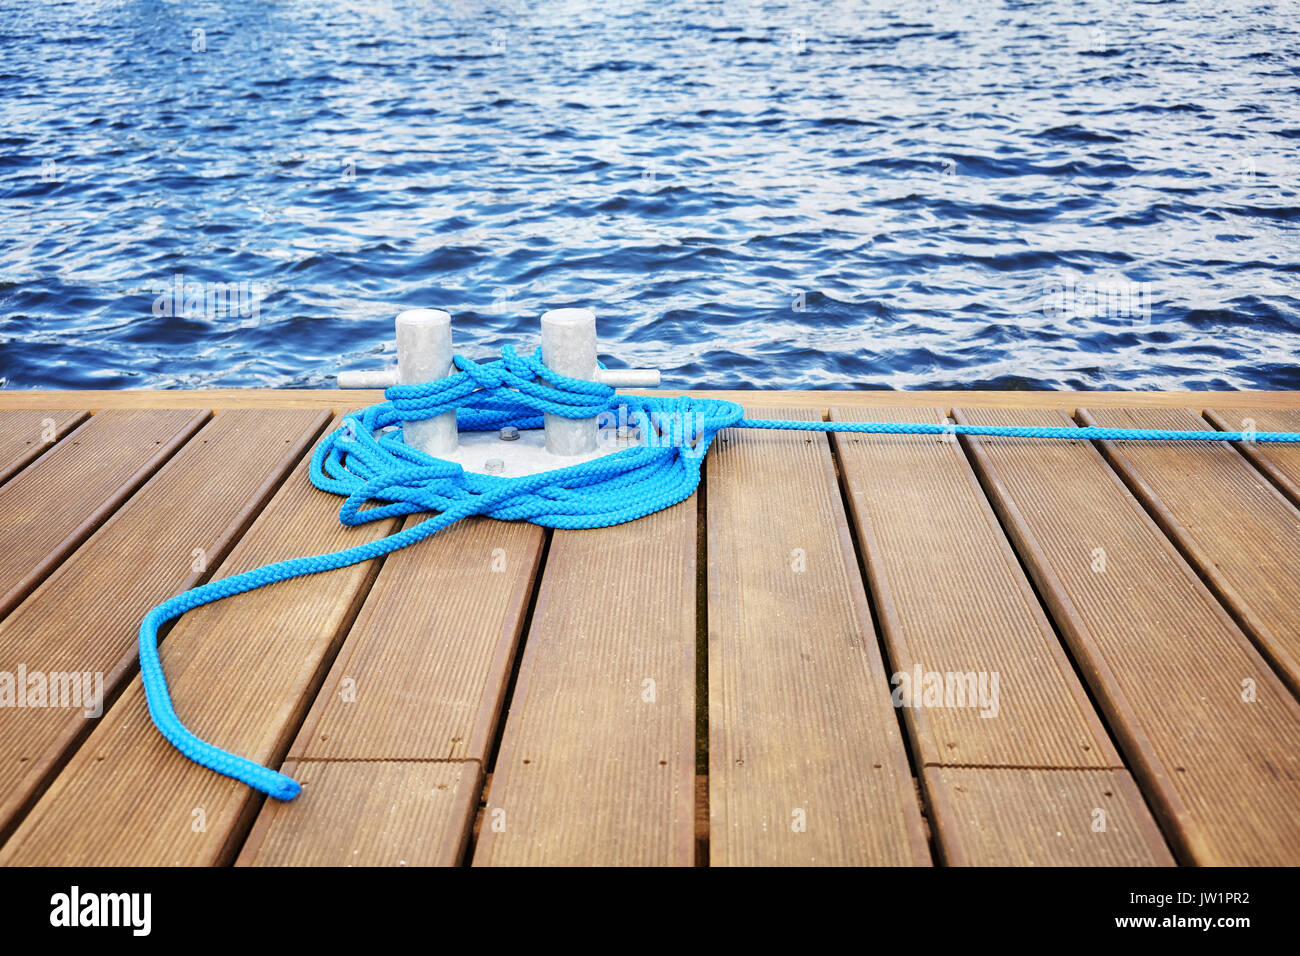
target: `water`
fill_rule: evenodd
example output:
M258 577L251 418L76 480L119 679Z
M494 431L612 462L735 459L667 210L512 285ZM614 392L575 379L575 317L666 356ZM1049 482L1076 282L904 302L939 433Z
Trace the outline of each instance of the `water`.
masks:
M681 2L589 3L119 2L6 0L0 11L0 368L6 388L328 386L335 371L392 362L392 316L403 307L440 307L454 313L459 351L484 358L506 343L535 343L537 314L550 307L586 304L597 311L608 362L660 366L670 387L1300 388L1300 3Z

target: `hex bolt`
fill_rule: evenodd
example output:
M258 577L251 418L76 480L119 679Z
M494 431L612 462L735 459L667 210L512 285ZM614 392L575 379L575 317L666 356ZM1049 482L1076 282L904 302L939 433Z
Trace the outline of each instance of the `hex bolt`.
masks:
M485 463L484 469L489 474L501 474L504 470L504 461L501 459L488 459Z
M519 430L514 426L503 426L500 430L500 439L504 441L514 441L519 439Z

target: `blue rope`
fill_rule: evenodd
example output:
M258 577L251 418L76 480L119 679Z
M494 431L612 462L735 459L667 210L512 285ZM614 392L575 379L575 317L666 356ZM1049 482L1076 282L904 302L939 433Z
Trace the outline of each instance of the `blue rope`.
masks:
M786 421L746 418L739 404L712 399L618 396L610 386L556 374L534 355L522 356L506 345L498 362L480 364L456 355L456 373L432 383L389 387L385 401L349 415L315 447L310 464L310 479L317 488L344 497L339 519L347 526L421 513L432 516L386 537L327 554L290 559L206 583L162 602L144 617L139 631L139 659L149 712L160 733L190 760L281 800L292 800L302 789L294 779L199 739L183 725L173 708L158 654L158 629L192 609L280 581L349 566L403 549L473 514L568 529L606 527L634 520L687 499L698 487L704 456L719 430L729 427L879 434L961 435L1067 439L1300 442L1300 433L1235 433L1102 428L1010 427L867 422ZM625 420L639 427L643 443L590 461L540 474L515 478L476 474L404 444L400 425L455 410L460 431L542 428L544 414L588 419L626 408Z
M899 435L956 435L1081 440L1159 441L1220 441L1271 443L1300 443L1300 433L1195 431L1097 427L1009 426L989 426L879 422L842 422L768 420L743 418L734 426L741 428L770 429Z

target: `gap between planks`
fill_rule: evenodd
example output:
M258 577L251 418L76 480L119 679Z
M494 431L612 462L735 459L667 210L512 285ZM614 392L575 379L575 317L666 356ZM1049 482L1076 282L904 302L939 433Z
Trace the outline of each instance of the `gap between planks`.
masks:
M915 673L999 675L1003 691L992 720L975 707L896 706L924 787L936 848L946 862L982 865L1083 863L1149 865L1173 862L1141 798L1125 782L1128 773L988 501L961 446L950 436L838 434L832 438L842 486L886 662L899 681ZM835 420L946 423L944 410L897 408L831 410ZM1002 847L985 839L987 832L1005 827L1008 812L1024 825L1055 834L1036 851L1022 841ZM969 783L973 775L1000 787L1007 806L990 803L956 806L954 775ZM1118 791L1124 793L1112 827L1100 834L1090 828L1092 809ZM1045 801L1040 771L1097 771L1101 774L1058 777L1053 797Z
M1221 865L1293 861L1300 829L1285 808L1295 799L1298 779L1293 741L1300 726L1300 706L1241 630L1092 442L1083 439L1049 444L1006 438L963 438L985 488L1074 654L1179 858L1185 861ZM958 411L957 421L972 424L1074 425L1064 414L1039 411L972 409ZM1259 684L1258 702L1243 706L1240 681L1247 676Z
M927 767L932 765L928 765L928 763L927 763ZM429 761L432 762L436 762L434 761ZM697 779L697 783L698 785L698 781ZM701 523L702 525L702 522Z
M0 624L0 647L6 656L43 671L102 672L107 714L137 668L135 640L141 617L159 601L206 581L236 545L329 420L323 413L298 410L261 415L246 411L219 414L201 429ZM53 709L0 710L0 747L11 755L0 805L0 835L9 835L95 728L76 711ZM253 457L225 453L247 446L249 435L277 439L255 445Z

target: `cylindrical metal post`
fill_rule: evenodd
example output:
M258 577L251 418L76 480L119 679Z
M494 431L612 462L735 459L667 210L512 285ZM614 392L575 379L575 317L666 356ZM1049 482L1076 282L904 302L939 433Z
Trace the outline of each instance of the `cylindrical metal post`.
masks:
M390 386L398 383L398 375L396 367L376 370L342 371L337 374L337 384L340 389L385 389Z
M658 388L661 383L660 371L656 369L597 369L595 381L617 388L623 387L634 388Z
M395 320L398 367L398 381L402 384L420 384L448 376L451 368L453 352L450 314L444 311L431 309L414 309L400 312ZM446 456L458 448L458 435L455 410L428 419L402 423L406 443L435 456Z
M568 308L548 311L541 316L541 337L542 361L547 367L563 375L593 381L597 370L595 313L585 309ZM597 446L597 418L571 419L546 413L544 418L546 450L554 455L577 456L593 453Z

